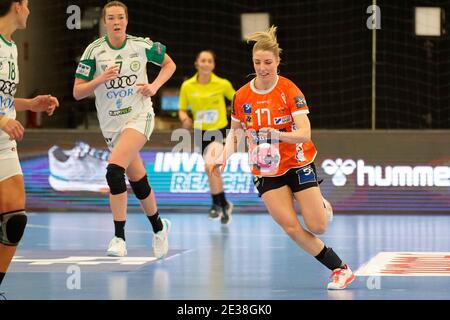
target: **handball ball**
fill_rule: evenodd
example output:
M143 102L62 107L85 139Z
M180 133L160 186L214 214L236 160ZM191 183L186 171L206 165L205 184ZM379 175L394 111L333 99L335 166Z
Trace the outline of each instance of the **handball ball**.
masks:
M251 155L251 163L257 165L261 170L274 169L278 167L280 160L280 156L278 148L268 143L263 143L254 148Z

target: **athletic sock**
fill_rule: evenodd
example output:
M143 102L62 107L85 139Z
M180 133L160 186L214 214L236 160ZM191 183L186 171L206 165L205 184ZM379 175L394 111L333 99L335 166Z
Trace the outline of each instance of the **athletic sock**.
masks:
M332 271L338 268L344 268L344 263L343 265L342 261L333 250L332 248L327 248L325 245L322 250L315 258L325 266Z
M115 235L115 236L124 240L125 242L125 233L124 229L126 221L115 221L114 219Z
M217 205L218 206L223 207L227 205L227 202L225 197L225 193L223 192L220 193L215 195L212 195L213 200L213 204Z
M156 233L162 230L163 230L163 226L158 210L154 215L150 216L147 216L152 226L154 234L155 233Z

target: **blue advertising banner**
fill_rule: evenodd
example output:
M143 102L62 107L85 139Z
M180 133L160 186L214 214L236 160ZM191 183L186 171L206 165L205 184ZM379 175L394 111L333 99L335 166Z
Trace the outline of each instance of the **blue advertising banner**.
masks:
M374 155L363 157L349 157L341 158L339 153L327 152L324 158L318 157L315 161L319 176L324 180L321 186L322 193L333 205L335 212L381 213L400 212L449 212L450 204L450 157L439 157L431 161L401 160ZM70 149L64 149L54 146L49 149L47 154L22 157L21 162L25 177L27 193L27 208L32 211L46 211L109 212L108 187L105 179L108 151L90 147L87 143L80 142ZM199 153L177 153L166 150L141 151L151 185L156 194L159 208L182 212L189 208L202 211L208 209L211 203L207 177L204 171L204 160ZM237 212L253 213L266 211L256 192L248 163L248 153L236 153L229 160L223 176L225 190L229 199L234 203ZM139 203L130 191L129 200L129 211L140 211Z

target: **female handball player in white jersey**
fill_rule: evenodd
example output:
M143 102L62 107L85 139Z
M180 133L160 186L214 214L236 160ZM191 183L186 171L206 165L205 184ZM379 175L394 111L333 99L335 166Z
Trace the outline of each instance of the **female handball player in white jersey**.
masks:
M154 255L159 259L168 253L168 235L170 228L170 220L160 218L154 194L149 184L144 163L139 153L149 139L154 127L154 115L151 98L159 89L175 73L176 65L166 53L166 47L158 42L154 42L148 38L135 37L127 34L128 14L127 8L121 1L110 1L103 9L102 19L106 27L107 35L91 43L86 49L77 68L73 92L75 99L79 100L95 93L97 113L102 133L112 153L107 168L106 178L110 191L110 204L114 220L115 234L106 253L110 256L123 256L127 254L124 229L127 215L127 188L125 178L126 173L132 189L142 206L152 226L154 234L153 241ZM147 61L162 67L154 82L149 83L146 70Z

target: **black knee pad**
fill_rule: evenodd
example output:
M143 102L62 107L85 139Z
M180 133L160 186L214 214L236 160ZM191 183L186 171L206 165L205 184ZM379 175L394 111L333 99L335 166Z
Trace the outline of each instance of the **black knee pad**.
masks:
M10 246L17 246L22 238L27 222L27 217L24 210L17 211L8 213L0 215L1 228L0 226L0 243Z
M151 188L148 181L147 176L146 174L141 180L134 182L133 181L129 181L132 189L137 199L142 200L146 199L150 194L151 192Z
M106 179L112 195L115 195L123 193L127 191L127 189L125 179L125 170L123 167L113 164L109 164L107 167Z

